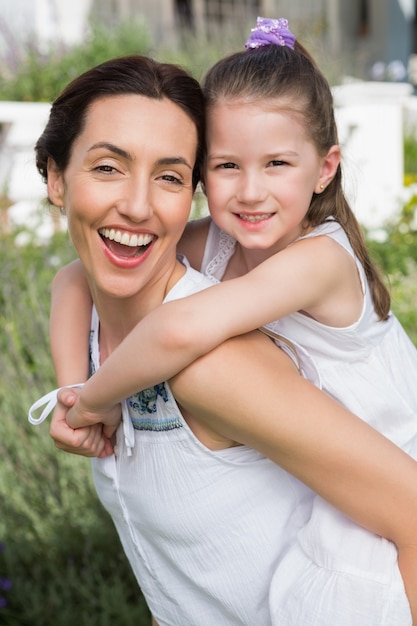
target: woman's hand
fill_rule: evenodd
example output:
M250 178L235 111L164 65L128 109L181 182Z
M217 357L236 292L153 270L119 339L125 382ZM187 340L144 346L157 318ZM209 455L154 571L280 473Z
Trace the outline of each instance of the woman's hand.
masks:
M56 447L67 452L88 457L97 457L102 458L112 455L114 451L113 439L104 430L103 424L99 423L75 429L69 425L66 418L69 410L73 407L78 397L80 390L64 388L59 391L56 406L52 418L50 429L50 434L55 443Z

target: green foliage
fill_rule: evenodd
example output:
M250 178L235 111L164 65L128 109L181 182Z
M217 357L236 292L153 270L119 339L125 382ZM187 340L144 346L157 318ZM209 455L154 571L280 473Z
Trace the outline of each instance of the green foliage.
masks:
M406 184L410 182L415 182L417 174L417 142L416 138L417 134L416 129L406 129L404 135L404 164L405 180Z
M413 341L417 346L417 195L413 195L403 207L399 217L385 226L385 237L383 241L378 241L371 238L367 242L372 257L381 269L386 277L392 296L392 308L407 331Z
M39 101L50 102L56 97L68 82L89 68L111 58L128 54L149 54L150 48L150 41L145 26L140 22L135 21L127 23L122 23L111 32L103 26L94 24L84 42L70 49L55 44L46 52L35 42L30 42L25 46L22 59L18 63L17 71L12 74L4 72L0 77L0 99L14 101Z
M121 547L111 520L98 501L92 483L89 460L57 450L49 436L47 424L37 427L27 424L28 407L39 397L55 387L48 342L49 286L57 267L73 258L74 253L66 235L58 234L47 247L31 242L17 248L12 237L1 237L0 246L0 469L0 543L0 581L11 581L12 587L4 591L0 588L0 623L6 626L105 626L115 624L134 626L149 625L148 612ZM7 599L7 606L1 607L1 598Z

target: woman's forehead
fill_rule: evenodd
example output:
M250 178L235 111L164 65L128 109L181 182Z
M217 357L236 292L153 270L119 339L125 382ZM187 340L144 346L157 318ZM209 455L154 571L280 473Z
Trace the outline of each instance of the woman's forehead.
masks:
M92 103L87 112L83 129L76 141L79 146L106 142L114 144L135 147L139 149L167 149L171 146L186 151L195 149L197 141L197 131L193 121L178 105L167 99L156 99L134 94L100 97Z

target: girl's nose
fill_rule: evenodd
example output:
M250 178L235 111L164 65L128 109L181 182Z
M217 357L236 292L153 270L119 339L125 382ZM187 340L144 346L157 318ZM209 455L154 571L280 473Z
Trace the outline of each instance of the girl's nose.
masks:
M257 173L244 173L239 181L237 194L237 199L241 202L247 204L252 204L263 201L267 194L266 188L262 181L262 179Z

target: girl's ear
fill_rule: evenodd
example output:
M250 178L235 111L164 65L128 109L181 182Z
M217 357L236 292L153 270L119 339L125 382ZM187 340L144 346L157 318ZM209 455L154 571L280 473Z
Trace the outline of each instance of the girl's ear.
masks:
M336 174L341 159L340 146L338 145L333 145L329 150L327 154L324 158L321 168L320 175L315 188L315 193L321 193L330 183L333 179Z
M56 164L53 160L49 158L47 165L47 187L48 197L51 202L56 206L62 208L64 204L64 188L65 190L63 175L61 171L57 168Z

